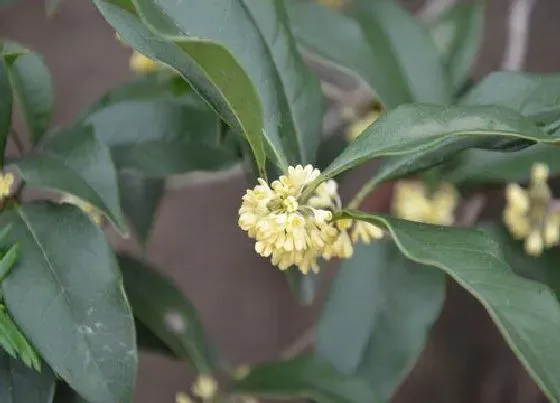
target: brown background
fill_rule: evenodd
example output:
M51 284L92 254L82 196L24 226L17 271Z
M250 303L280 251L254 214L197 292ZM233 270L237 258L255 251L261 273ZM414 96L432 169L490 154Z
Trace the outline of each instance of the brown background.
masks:
M209 336L224 356L233 363L254 362L270 359L311 325L313 310L298 305L292 297L281 275L256 256L249 241L236 226L236 212L247 183L239 175L206 184L192 184L168 191L161 205L148 253L149 259L174 278L200 311ZM539 394L520 368L476 303L455 287L450 287L446 308L420 363L395 400L402 402L466 402L538 402ZM109 89L131 77L128 67L129 51L116 41L113 33L88 0L64 0L60 11L52 21L44 18L42 0L28 0L16 5L0 9L0 37L19 41L42 53L53 74L56 88L55 123L62 124ZM527 70L541 72L559 70L560 0L540 0L533 15ZM153 355L142 355L136 401L140 403L173 402L176 390L187 390L190 377L187 367ZM499 68L505 35L508 0L489 0L484 48L474 71L475 78ZM354 187L355 175L345 185L345 189ZM418 7L420 1L408 1L412 8Z

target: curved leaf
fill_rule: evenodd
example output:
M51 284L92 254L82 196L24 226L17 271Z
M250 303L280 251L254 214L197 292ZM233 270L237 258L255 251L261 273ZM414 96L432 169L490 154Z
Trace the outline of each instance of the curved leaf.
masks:
M3 59L0 59L0 164L2 164L3 166L6 142L9 136L12 123L12 110L13 102L12 91L8 76L8 69L6 63Z
M119 255L119 263L124 279L125 288L135 315L139 321L158 337L178 357L188 361L198 372L211 372L213 368L213 358L206 343L201 323L195 309L174 284L171 280L161 275L145 264L125 255Z
M14 320L58 376L67 382L87 400L93 403L123 403L132 401L137 362L134 324L114 255L101 230L82 212L74 206L52 204L43 202L17 206L0 214L0 228L10 224L12 228L1 247L18 242L21 249L21 256L16 266L1 284L6 304Z
M120 102L95 112L86 118L84 124L93 126L100 140L110 148L112 156L118 168L137 171L147 175L164 176L198 170L217 170L229 167L238 160L236 150L226 144L215 144L222 129L221 123L213 111L198 104L191 104L182 99L152 99L150 100L136 100Z
M430 28L431 33L444 62L444 66L453 89L456 91L460 90L468 77L470 69L475 59L482 44L484 23L484 16L485 8L483 2L475 2L470 4L461 3L453 5L446 10Z
M500 107L444 107L428 105L405 105L383 116L367 129L336 158L322 174L326 177L332 177L375 157L402 156L387 163L382 167L374 180L379 181L398 175L405 175L445 161L464 149L475 147L497 149L528 145L538 142L554 142L559 140L547 135L531 122L512 110Z
M124 213L130 222L141 242L145 245L148 239L154 220L156 212L164 192L165 186L165 179L161 178L146 177L135 172L125 171L119 172L119 185L121 202Z
M56 132L45 139L38 148L38 154L23 158L12 165L28 184L61 192L72 194L92 204L105 214L121 233L126 233L126 225L120 207L116 172L108 148L100 141L91 128L82 128L77 130Z
M358 245L352 258L344 261L332 284L318 325L316 347L318 354L332 362L341 373L358 375L371 384L384 400L388 400L410 370L424 347L429 332L441 310L445 294L445 276L432 268L421 266L407 259L388 241L381 241L368 245Z
M305 47L324 58L348 69L361 77L371 87L387 109L392 109L402 104L414 101L421 102L446 103L449 101L449 92L444 77L444 71L435 46L424 26L398 4L393 1L378 1L360 0L351 16L340 14L314 2L292 1L287 2L290 19L296 39Z
M51 403L53 400L56 381L56 377L48 367L39 372L29 368L22 362L11 357L0 349L0 378L1 382L0 393L0 401L3 403Z
M231 386L232 392L241 395L259 396L277 398L284 398L303 397L311 399L315 402L320 403L374 403L379 401L375 394L364 381L345 375L340 374L329 364L318 357L302 356L287 361L271 362L254 367L245 378L233 382Z
M400 250L411 260L441 269L476 298L484 307L513 351L539 386L552 402L560 402L560 355L556 354L557 348L557 341L560 337L560 305L554 293L545 285L517 276L508 265L502 254L499 243L492 237L478 230L459 228L442 227L359 212L348 211L342 216L370 222L388 229Z
M25 52L10 63L8 63L10 82L28 129L30 137L31 143L37 143L46 132L50 124L54 106L54 89L51 75L41 56L36 52L27 50L21 45L11 42L4 42L4 52Z

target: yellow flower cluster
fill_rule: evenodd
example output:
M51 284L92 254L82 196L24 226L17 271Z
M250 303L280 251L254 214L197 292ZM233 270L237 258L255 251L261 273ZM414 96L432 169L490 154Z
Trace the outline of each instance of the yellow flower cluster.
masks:
M158 62L134 50L129 62L129 66L132 71L139 74L145 74L155 72L160 66Z
M14 176L12 173L8 173L2 174L0 172L0 200L3 200L10 196L12 192L12 187L15 181Z
M431 194L423 182L415 181L398 181L395 186L392 207L393 212L396 216L408 220L443 225L451 225L454 221L454 211L459 201L459 194L451 184L444 183L439 185Z
M560 212L550 211L549 206L551 199L551 193L547 182L548 178L548 167L541 163L535 163L532 168L530 185L526 191L514 182L507 185L506 194L507 205L503 213L503 220L514 239L525 240L525 249L528 254L534 256L541 255L544 249L560 244Z
M289 166L287 175L282 175L270 185L260 177L256 187L247 191L239 211L239 226L252 238L256 240L255 249L259 255L271 258L272 263L283 271L295 265L305 274L310 271L319 272L318 259L347 258L352 257L353 249L350 233L352 220L333 221L333 212L342 208L336 182L332 180L321 183L306 201L301 199L302 191L321 174L310 165L304 166ZM356 239L370 240L382 237L382 231L369 223L361 223L356 225L352 233Z
M100 225L102 221L103 216L101 212L97 208L91 204L73 195L69 194L64 194L60 200L61 203L71 204L76 206L89 215L92 220L98 225Z

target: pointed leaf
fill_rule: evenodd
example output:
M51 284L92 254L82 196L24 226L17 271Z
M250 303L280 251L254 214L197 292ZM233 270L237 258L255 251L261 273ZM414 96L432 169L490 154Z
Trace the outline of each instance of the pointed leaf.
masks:
M349 211L341 216L370 222L388 228L400 250L411 260L441 269L476 298L486 310L509 345L531 376L551 401L555 403L560 402L560 356L556 354L557 341L560 337L560 305L554 293L546 286L534 281L525 279L515 274L508 265L496 240L487 234L473 229L441 227L359 212Z
M355 73L368 83L387 109L392 109L404 103L413 102L448 103L449 93L439 55L425 27L395 1L380 1L360 0L351 16L339 14L313 2L291 1L287 2L290 19L296 38L305 47L328 60L340 65Z
M441 15L435 23L431 26L430 31L438 49L442 55L444 66L454 91L460 90L468 77L472 65L482 44L484 23L484 16L485 8L483 2L476 2L471 4L462 3L453 5Z
M368 245L357 245L351 259L344 261L332 284L318 325L316 347L318 354L332 362L339 371L351 375L358 375L371 384L372 388L384 399L388 400L413 366L424 347L429 332L441 310L445 294L445 276L433 268L421 266L407 259L389 241L381 241Z
M16 58L13 63L9 63L9 75L11 84L29 132L31 143L37 143L48 129L50 124L54 106L54 91L52 79L50 73L41 56L37 53L26 49L21 45L11 42L4 42L4 52L17 52L26 51L26 53Z
M254 367L245 378L233 382L231 391L235 394L276 398L288 398L299 397L311 399L318 403L374 403L380 401L372 390L368 387L366 383L358 379L337 373L331 365L318 357L302 356L290 360L267 363Z
M553 142L558 141L547 135L531 122L510 109L499 107L444 107L428 105L405 105L383 116L367 129L338 156L324 172L324 176L332 177L376 157L397 156L401 157L387 161L373 180L379 181L398 176L403 176L445 161L464 149L475 147L497 149L525 146L538 142Z
M6 304L16 323L57 375L66 381L86 399L92 403L123 403L132 401L137 362L134 324L114 255L101 230L82 212L74 206L52 204L43 202L16 206L0 215L0 228L10 224L13 228L0 246L4 247L17 242L21 249L21 256L16 266L1 284Z
M50 403L53 401L56 379L52 371L47 367L43 368L41 373L29 368L22 362L11 357L4 352L0 350L0 401L3 403Z
M12 91L8 76L8 68L4 60L0 59L0 164L3 165L6 142L9 135L12 124L12 108L13 104Z
M93 113L85 120L84 124L93 126L100 140L110 148L115 163L120 170L127 169L154 176L162 176L185 173L191 171L212 171L230 167L239 160L236 150L228 144L217 144L218 133L222 130L221 123L213 111L197 103L193 105L182 99L151 99L120 102Z
M143 244L146 244L154 221L156 212L160 201L163 195L165 187L165 180L161 178L156 178L144 176L135 172L127 171L123 171L119 173L119 185L121 202L124 213Z
M55 132L44 140L38 149L38 154L26 157L14 163L13 166L28 184L74 195L92 204L105 214L108 218L122 233L126 233L126 227L120 207L116 172L108 149L97 137L91 128L84 128L76 130Z
M211 372L213 367L212 357L207 346L200 320L193 306L181 293L171 280L161 275L145 264L125 255L119 255L119 264L123 274L125 287L135 315L139 321L143 324L171 349L176 356L188 361L198 372Z
M4 350L6 352L14 359L20 359L25 365L34 370L40 372L41 370L41 361L37 353L22 334L6 311L4 305L0 305L0 344Z

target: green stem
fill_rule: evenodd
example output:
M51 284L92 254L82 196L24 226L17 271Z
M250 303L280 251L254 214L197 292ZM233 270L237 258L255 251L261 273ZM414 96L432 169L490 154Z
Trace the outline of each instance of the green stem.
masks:
M349 203L348 205L348 209L358 209L367 195L373 191L380 183L374 176L370 181L366 182Z

